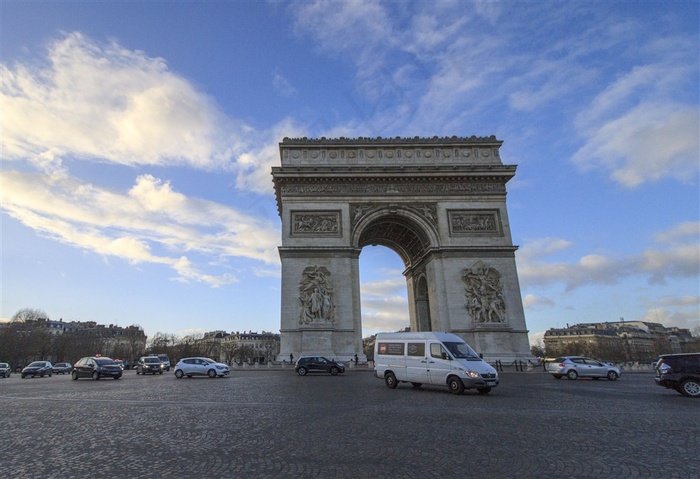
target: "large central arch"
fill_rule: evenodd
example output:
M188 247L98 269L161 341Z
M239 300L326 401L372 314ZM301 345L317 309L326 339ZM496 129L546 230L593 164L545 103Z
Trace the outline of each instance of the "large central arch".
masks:
M281 350L279 360L306 354L322 354L345 360L357 354L363 360L359 275L359 254L365 245L383 245L395 251L404 262L409 302L410 327L415 331L451 331L463 337L488 359L506 360L530 356L515 261L505 201L505 183L515 175L515 167L501 164L499 153L501 142L493 138L450 138L424 139L285 139L280 143L281 165L272 171L282 228L282 245L279 249L282 265Z

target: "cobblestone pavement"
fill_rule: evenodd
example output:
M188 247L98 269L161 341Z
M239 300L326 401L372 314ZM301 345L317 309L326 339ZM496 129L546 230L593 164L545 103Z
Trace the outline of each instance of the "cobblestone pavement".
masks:
M69 376L23 379L16 375L0 381L0 477L7 478L387 478L692 478L700 476L700 402L656 386L650 373L626 374L619 381L557 380L542 372L502 373L501 385L485 396L470 392L458 397L437 386L415 389L405 384L392 391L370 373L352 369L342 376L297 376L290 369L235 371L227 378L175 379L172 373L156 376L139 376L128 370L121 380L71 380Z

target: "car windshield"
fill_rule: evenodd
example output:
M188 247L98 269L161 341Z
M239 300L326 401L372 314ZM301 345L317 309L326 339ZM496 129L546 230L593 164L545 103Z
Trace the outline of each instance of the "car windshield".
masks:
M101 358L95 360L97 364L102 366L105 365L111 365L116 363L110 358Z
M155 364L162 362L157 358L147 358L143 361L146 363L157 363Z
M7 363L0 363L0 368L9 368L9 364Z
M45 362L31 362L33 363L29 364L29 367L41 367L45 366Z
M212 360L207 358L202 358L202 361L207 364L213 364L216 362Z
M476 353L468 344L461 342L446 342L442 344L446 345L445 346L455 358L464 359L480 359Z

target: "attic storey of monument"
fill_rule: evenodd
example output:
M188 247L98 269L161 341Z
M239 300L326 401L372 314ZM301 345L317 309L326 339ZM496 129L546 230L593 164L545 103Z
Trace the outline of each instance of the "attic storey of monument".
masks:
M405 266L411 330L416 331L448 331L460 335L488 359L513 360L530 356L523 308L506 205L506 184L515 174L516 166L502 164L499 150L502 142L493 137L395 138L284 139L279 145L282 166L271 169L278 209L282 224L282 245L279 250L282 265L281 348L279 359L306 354L322 354L346 360L362 352L359 270L359 254L365 245L383 245L397 252Z

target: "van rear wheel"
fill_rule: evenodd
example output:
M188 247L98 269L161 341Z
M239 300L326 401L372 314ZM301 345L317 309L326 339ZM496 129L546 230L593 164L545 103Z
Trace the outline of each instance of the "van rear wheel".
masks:
M398 382L395 376L392 372L390 372L385 375L385 383L387 387L391 389L395 389L398 385Z
M448 381L448 387L449 389L453 394L460 395L463 393L464 389L464 385L460 379L455 377L451 377Z

